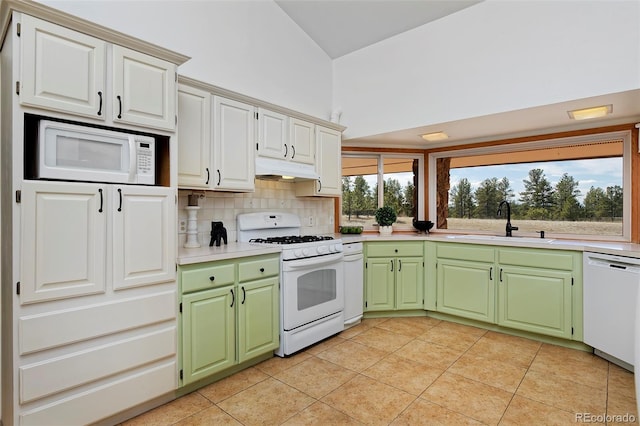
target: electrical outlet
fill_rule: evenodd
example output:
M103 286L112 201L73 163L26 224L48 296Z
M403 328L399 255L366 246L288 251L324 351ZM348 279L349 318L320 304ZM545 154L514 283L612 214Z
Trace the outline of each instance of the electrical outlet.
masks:
M308 226L314 226L314 220L313 216L309 216L308 219Z
M179 222L179 232L186 232L187 225L186 224L187 221L185 219L181 219Z
M329 224L332 225L334 224L334 217L335 216L331 215L329 217Z

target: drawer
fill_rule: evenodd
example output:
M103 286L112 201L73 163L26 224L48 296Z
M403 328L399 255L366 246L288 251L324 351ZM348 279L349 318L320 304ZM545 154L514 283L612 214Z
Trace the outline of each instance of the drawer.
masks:
M498 263L506 265L512 265L541 268L572 271L574 267L574 256L572 252L553 250L519 249L498 249Z
M238 266L239 282L243 282L278 275L280 270L280 260L279 256L268 256L270 257L253 258L243 261L239 261Z
M438 243L436 251L437 253L437 258L446 258L459 260L463 260L492 263L494 262L495 254L495 248L491 247L472 244L440 243Z
M367 243L367 257L390 257L423 256L424 244L421 240L418 242L393 242Z
M210 263L208 264L195 266L181 271L181 279L182 293L186 293L199 290L218 287L235 283L234 263L219 264Z

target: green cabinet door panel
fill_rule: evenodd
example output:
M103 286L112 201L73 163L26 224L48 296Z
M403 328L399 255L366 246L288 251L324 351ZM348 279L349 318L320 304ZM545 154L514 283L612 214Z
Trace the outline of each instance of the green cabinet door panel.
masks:
M423 273L424 269L423 264L423 258L405 257L396 259L397 270L396 271L396 309L423 309L423 302L424 286Z
M571 338L572 304L571 272L533 268L505 266L500 270L500 280L498 284L498 324L507 327L569 339Z
M495 301L493 264L449 259L439 259L437 266L437 309L441 312L477 320L489 322L495 322Z
M188 384L208 376L231 366L235 363L235 314L233 286L224 287L185 295L182 299L183 307L182 326L184 385Z
M238 289L238 361L241 362L274 350L279 346L279 302L278 277L265 278L267 279L248 282L241 284Z
M391 258L368 258L366 265L365 311L393 310L395 307L395 259Z

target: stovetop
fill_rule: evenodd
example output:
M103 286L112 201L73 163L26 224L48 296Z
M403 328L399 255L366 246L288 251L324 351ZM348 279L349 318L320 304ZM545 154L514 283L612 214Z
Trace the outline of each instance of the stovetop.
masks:
M303 236L295 235L289 235L287 236L283 236L260 238L254 238L249 240L250 243L280 244L288 245L289 244L295 244L333 240L334 238L330 236L325 236L307 235Z

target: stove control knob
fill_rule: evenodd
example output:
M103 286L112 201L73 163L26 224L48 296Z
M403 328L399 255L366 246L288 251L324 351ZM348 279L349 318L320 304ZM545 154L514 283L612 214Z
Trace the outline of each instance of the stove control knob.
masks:
M333 253L337 252L337 249L335 244L331 244L329 248L330 252L334 252Z
M303 255L303 254L302 250L298 249L297 248L294 252L295 257L298 258L302 257Z
M306 248L305 248L301 250L303 251L302 252L303 256L308 256L309 254L309 250Z
M323 245L317 247L317 252L320 254L327 253L330 247Z

